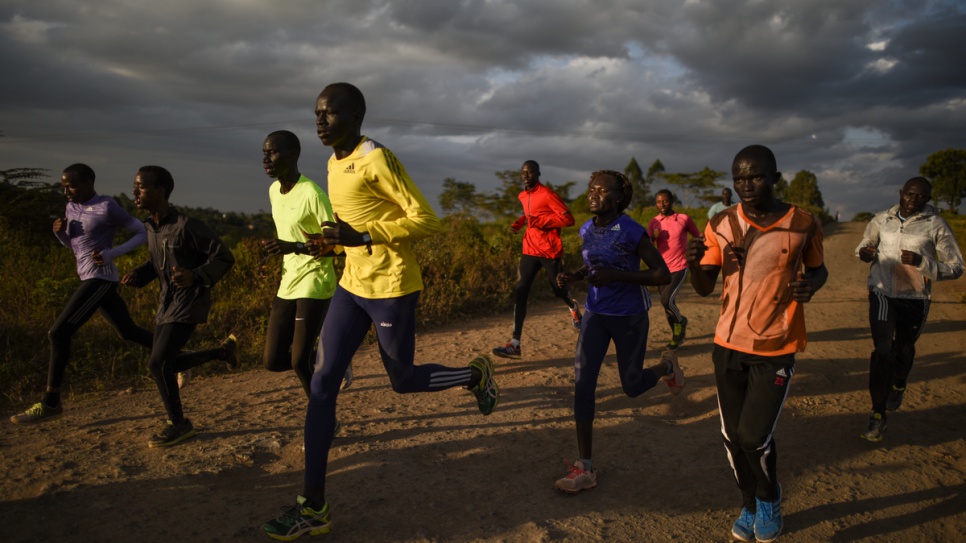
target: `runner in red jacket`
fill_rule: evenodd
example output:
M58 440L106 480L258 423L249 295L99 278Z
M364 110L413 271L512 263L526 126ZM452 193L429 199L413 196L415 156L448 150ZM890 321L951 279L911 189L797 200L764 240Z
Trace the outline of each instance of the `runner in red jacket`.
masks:
M549 283L555 295L567 305L574 328L580 329L581 317L577 303L567 289L558 286L555 279L563 270L562 261L563 249L560 234L560 228L574 225L575 221L568 207L553 190L540 183L540 170L537 162L530 160L524 163L521 169L521 177L525 190L518 195L525 212L510 227L515 234L525 227L522 256L520 261L514 297L514 327L511 341L504 346L493 349L495 355L507 358L519 358L521 354L520 340L527 309L527 302L532 284L541 267L546 270Z

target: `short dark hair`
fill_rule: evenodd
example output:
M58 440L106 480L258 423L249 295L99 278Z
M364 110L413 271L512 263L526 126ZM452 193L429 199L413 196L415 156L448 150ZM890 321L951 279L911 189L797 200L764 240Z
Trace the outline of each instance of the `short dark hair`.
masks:
M655 193L655 198L659 195L664 194L668 197L672 204L675 200L675 196L674 195L669 189L662 189Z
M747 146L737 153L734 159L733 163L738 161L739 159L759 161L764 162L766 167L770 168L772 172L778 172L776 157L772 151L766 146L756 144Z
M604 175L609 175L618 181L618 188L622 193L621 198L618 202L617 206L619 212L623 212L630 204L633 194L633 187L627 176L620 172L612 170L599 170L592 173L590 177L590 184L597 178Z
M359 114L360 118L364 118L366 111L366 104L364 96L360 89L350 83L344 82L338 82L326 86L323 92L330 89L342 92L347 99L351 107Z
M174 187L174 182L171 173L166 169L162 167L153 165L139 167L138 173L149 173L153 175L157 184L165 191L165 199L167 200L172 192Z
M931 195L932 186L931 182L924 177L918 176L909 179L904 183L903 188L907 185L912 182L916 182L923 183L927 186Z
M534 166L538 172L540 171L540 167L536 160L526 160L523 164L523 166L530 165Z
M77 175L82 182L88 182L93 184L95 180L95 171L87 165L82 163L76 163L69 166L63 170L64 174L72 173Z
M277 139L285 149L294 151L298 156L301 150L300 141L296 135L292 132L287 130L279 130L271 133L265 138L266 140L271 139Z

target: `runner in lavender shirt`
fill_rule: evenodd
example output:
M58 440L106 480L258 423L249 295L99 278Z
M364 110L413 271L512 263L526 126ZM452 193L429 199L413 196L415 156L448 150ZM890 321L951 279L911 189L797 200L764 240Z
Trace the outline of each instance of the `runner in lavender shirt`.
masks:
M72 335L99 310L122 338L150 348L153 334L134 323L124 302L117 293L118 271L113 262L115 258L133 250L146 242L145 230L142 222L125 211L110 197L97 194L94 189L95 173L88 165L77 163L63 170L61 185L68 201L64 216L53 221L53 232L60 242L75 253L76 269L81 283L48 333L50 352L47 388L42 400L22 413L11 417L12 423L31 424L60 416L63 411L60 395L63 378L69 360ZM133 236L117 247L113 247L116 232L119 227L133 232Z

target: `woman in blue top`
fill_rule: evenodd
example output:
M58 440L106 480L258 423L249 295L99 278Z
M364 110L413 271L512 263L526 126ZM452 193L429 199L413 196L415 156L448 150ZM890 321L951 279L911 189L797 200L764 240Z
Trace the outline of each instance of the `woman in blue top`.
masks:
M586 305L576 350L574 414L580 459L569 467L568 474L556 482L556 488L567 493L576 493L596 486L596 474L591 463L595 394L599 372L610 343L614 342L623 391L628 397L636 397L655 386L663 377L674 394L678 394L686 381L673 352L665 350L659 363L648 369L643 368L649 326L648 313L651 302L646 286L666 284L670 281L670 273L661 255L650 242L645 228L623 213L632 198L632 187L627 177L617 171L603 170L591 174L587 197L589 208L594 217L580 227L584 266L576 272L558 274L557 281L562 288L577 280L587 279L589 283ZM641 260L648 267L641 271Z

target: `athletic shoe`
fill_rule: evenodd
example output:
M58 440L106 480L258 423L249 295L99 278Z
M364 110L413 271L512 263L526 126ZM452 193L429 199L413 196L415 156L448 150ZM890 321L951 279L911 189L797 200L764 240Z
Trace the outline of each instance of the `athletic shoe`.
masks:
M341 385L341 390L345 390L349 388L352 384L354 380L354 375L353 368L351 362L350 362Z
M568 468L568 472L566 476L560 479L555 482L555 488L563 492L571 494L576 494L583 490L588 490L597 486L596 477L596 472L593 470L585 470L583 462L579 461L572 464L565 458L564 461Z
M160 433L152 437L149 441L149 448L155 448L172 446L197 435L190 421L186 418L181 423L175 424L168 420L165 426Z
M661 378L666 382L669 388L669 392L673 395L679 395L683 389L686 383L686 379L684 373L679 364L676 353L670 350L665 350L661 356L661 360L671 364L671 372Z
M225 351L225 356L224 360L228 369L233 370L237 368L238 364L238 342L236 336L233 334L229 334L220 347Z
M900 388L892 385L887 401L886 406L886 411L897 411L901 407L905 390L905 387Z
M572 319L573 326L576 330L580 330L582 317L576 299L572 299L573 308L568 310Z
M756 538L754 528L756 514L750 513L746 508L742 508L740 515L733 525L731 533L733 537L741 541L754 541Z
M485 416L491 414L499 402L500 393L497 385L494 379L494 366L491 360L486 355L480 355L469 363L469 367L478 369L481 374L481 378L477 385L469 389L476 397L480 412Z
M185 388L189 384L192 377L192 372L189 368L187 371L177 373L177 383L179 390Z
M22 413L15 415L10 418L11 422L17 424L33 424L48 420L54 419L63 415L63 406L52 407L48 406L42 402L38 402Z
M682 318L681 322L672 325L672 338L667 347L672 350L680 347L684 340L686 335L686 330L688 321L687 318Z
M262 527L263 531L271 538L282 541L292 541L307 533L312 536L326 534L330 529L330 515L328 505L324 504L320 510L315 510L305 505L306 499L298 495L297 503L293 506L284 509L284 514L266 523Z
M869 441L876 442L882 441L884 431L886 428L886 419L884 415L879 413L873 413L870 417L868 427L866 431L859 436Z
M508 343L503 347L494 348L492 351L494 355L505 358L518 359L521 357L521 349L519 345L515 346L511 343Z
M779 485L777 498L772 502L763 501L756 498L757 509L754 521L754 535L758 542L767 543L775 540L781 532L783 527L783 519L781 511L781 503L782 495L781 486Z

